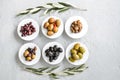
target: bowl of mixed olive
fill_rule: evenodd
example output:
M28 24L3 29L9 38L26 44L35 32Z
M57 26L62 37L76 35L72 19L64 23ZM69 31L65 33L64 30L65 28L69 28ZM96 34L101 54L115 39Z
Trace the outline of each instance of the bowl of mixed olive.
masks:
M41 26L42 32L47 38L52 38L50 39L57 38L62 34L64 29L63 26L63 22L59 17L51 16L47 18L43 21L43 22Z
M66 52L66 58L69 63L75 65L79 65L83 64L87 61L89 54L87 47L83 44L79 42L74 42L72 43L67 47Z
M35 44L33 43L27 43L23 45L19 50L19 52L18 56L21 62L26 65L32 65L36 64L39 60L41 56L39 47Z
M65 26L65 31L67 35L71 38L76 39L83 37L87 32L88 28L87 22L83 17L79 16L73 16L71 17L66 21Z
M46 44L43 48L42 52L42 56L46 63L47 61L47 63L52 65L59 64L64 58L64 49L62 45L60 43L56 42L50 42Z

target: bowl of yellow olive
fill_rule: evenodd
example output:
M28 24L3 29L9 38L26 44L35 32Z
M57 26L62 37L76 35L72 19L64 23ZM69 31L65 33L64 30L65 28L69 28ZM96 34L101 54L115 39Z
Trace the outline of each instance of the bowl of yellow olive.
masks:
M21 62L26 65L32 65L36 64L39 60L41 56L39 47L35 44L33 43L27 43L25 44L20 48L18 56Z
M58 38L63 32L64 28L63 26L63 22L59 17L53 16L49 16L51 17L46 18L43 22L41 26L42 33L48 38L55 39L53 38Z
M72 43L67 47L66 52L66 58L69 63L75 65L79 65L83 64L87 61L89 54L87 47L83 44L79 42L74 42Z

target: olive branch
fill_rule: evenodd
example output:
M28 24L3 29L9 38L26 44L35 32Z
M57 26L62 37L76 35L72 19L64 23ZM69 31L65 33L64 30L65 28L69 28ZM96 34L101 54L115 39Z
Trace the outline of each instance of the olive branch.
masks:
M81 11L86 11L86 9L81 9L74 5L69 3L62 2L59 2L55 3L47 3L46 5L42 6L38 6L34 8L29 8L25 10L20 12L20 13L17 14L17 16L26 15L30 13L31 14L35 14L42 10L44 10L44 15L49 13L53 11L58 11L58 13L64 12L72 8L75 9L77 9Z
M75 75L77 73L83 72L84 70L88 68L85 64L83 64L81 65L76 67L66 68L58 72L52 72L60 67L56 66L57 67L44 67L36 69L37 68L24 68L27 70L35 74L40 75L47 75L51 78L55 79L59 79L59 76L66 76Z

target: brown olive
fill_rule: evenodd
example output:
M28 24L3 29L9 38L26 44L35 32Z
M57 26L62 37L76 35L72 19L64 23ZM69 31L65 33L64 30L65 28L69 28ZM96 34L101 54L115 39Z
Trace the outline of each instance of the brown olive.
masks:
M51 24L55 22L55 19L53 18L49 18L48 22Z
M31 57L26 57L27 62L28 61L31 61L32 60Z
M34 59L35 59L36 55L32 54L31 58Z
M80 44L78 43L77 42L74 46L74 49L78 50L80 48Z
M79 60L79 56L75 54L72 55L72 56L74 60Z
M53 24L49 24L48 26L48 30L53 30L54 25Z
M50 23L46 22L45 21L44 28L46 28L50 25L48 24Z
M54 27L53 30L55 33L58 32L58 27Z
M29 51L27 50L25 50L24 55L24 57L27 57L29 53Z
M83 56L83 54L79 52L78 55L81 60Z
M56 23L57 27L59 27L61 23L62 22L58 19L57 18Z
M69 60L72 62L76 61L71 57L69 57Z
M49 36L51 36L55 33L52 31L48 31L47 34Z

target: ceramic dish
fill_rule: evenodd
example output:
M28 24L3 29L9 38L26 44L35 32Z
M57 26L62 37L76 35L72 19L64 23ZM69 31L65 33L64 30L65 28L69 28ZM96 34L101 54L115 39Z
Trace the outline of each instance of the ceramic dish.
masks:
M19 50L18 56L20 61L24 64L27 65L32 65L36 64L39 60L41 56L40 50L38 46L36 44L32 43L27 43L23 45ZM26 49L30 47L31 48L37 47L35 48L37 48L36 52L36 56L35 59L34 59L31 61L26 61L24 55L23 55Z
M72 43L67 47L66 52L66 58L69 63L75 65L79 65L84 64L87 60L89 56L89 53L87 47L83 44L79 42L74 42ZM79 43L81 47L84 47L85 49L85 53L83 54L83 58L79 60L74 61L76 62L71 62L69 59L70 55L71 57L70 51L76 43Z
M37 22L35 20L31 19L25 19L21 21L18 26L17 31L18 34L21 39L28 41L35 39L38 35L39 33L39 26ZM32 22L32 24L36 30L32 35L22 36L22 33L20 31L22 26L23 26L28 23L31 22Z
M87 32L88 30L88 26L86 21L83 17L79 16L73 16L71 17L66 21L65 26L65 31L68 36L74 39L80 38L84 36ZM82 28L80 32L78 33L72 33L70 29L70 27L73 21L77 21L75 20L80 20L80 21L82 24Z
M43 48L42 52L42 56L46 63L47 62L49 64L54 65L59 64L64 58L64 48L63 47L60 43L56 42L50 42L46 44ZM45 50L49 48L51 46L53 46L56 45L61 48L62 48L63 52L61 53L60 54L57 59L52 61L53 62L50 62L48 57L46 55Z
M47 17L43 22L41 26L42 34L43 32L44 36L48 37L46 38L54 39L59 37L60 35L61 37L61 33L62 34L64 29L63 24L62 18L61 20L59 17L53 16L49 16L51 17ZM47 29L44 28L45 21L46 22L47 22L49 18L59 19L61 22L61 23L58 29L58 32L53 34L52 36L48 36L47 33Z

